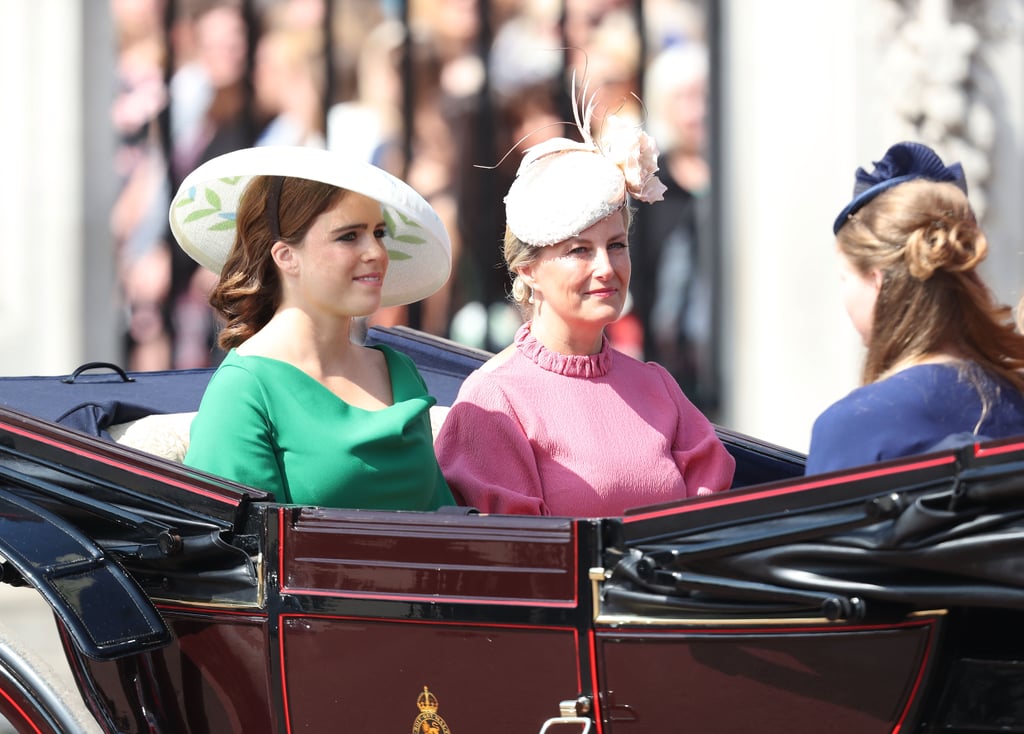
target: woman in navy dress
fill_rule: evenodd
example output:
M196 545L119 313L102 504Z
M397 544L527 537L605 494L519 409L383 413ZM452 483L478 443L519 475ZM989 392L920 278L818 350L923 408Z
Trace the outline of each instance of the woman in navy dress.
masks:
M806 470L809 475L925 452L960 441L991 439L1024 434L1024 337L1015 328L1012 308L997 301L976 270L987 254L988 243L968 202L966 181L960 164L946 166L934 151L916 142L894 144L870 173L858 168L853 198L834 221L844 304L867 349L860 387L828 408L814 422Z

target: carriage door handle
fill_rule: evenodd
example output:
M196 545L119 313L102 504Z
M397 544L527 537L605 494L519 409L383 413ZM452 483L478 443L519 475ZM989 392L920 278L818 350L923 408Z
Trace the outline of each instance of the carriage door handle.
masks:
M545 734L550 727L568 724L573 724L582 725L582 729L581 734L588 734L592 723L590 718L577 715L583 710L589 710L589 700L585 698L563 701L559 703L560 716L553 718L547 720L541 728L539 734Z

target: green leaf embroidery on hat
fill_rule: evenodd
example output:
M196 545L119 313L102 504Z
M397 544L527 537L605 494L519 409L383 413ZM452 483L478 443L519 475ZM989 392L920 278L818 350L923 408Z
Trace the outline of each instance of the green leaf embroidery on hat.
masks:
M194 210L185 217L183 224L191 223L210 216L219 215L219 220L208 227L208 231L233 231L236 227L234 212L222 212L223 202L219 193L214 188L206 187L204 191L204 197L210 206L206 208ZM196 187L191 187L188 198L182 198L176 206L179 207L195 204L197 191ZM235 186L242 177L219 178L222 183Z
M206 200L214 209L218 211L222 209L222 203L219 195L213 188L207 188L205 194Z
M234 230L236 227L236 222L234 218L228 218L230 219L225 219L209 227L209 231L223 231Z
M200 210L196 210L187 215L183 223L189 223L208 216L218 213L219 209L202 209Z
M398 224L395 220L393 214L397 216L403 226L403 230L411 228L422 230L422 226L414 220L406 216L401 212L384 208L382 213L385 220L386 227L392 239L398 242L411 245L419 245L424 243L428 240L420 236L408 233L402 234L398 234ZM406 258L392 258L395 259L408 259Z
M388 254L390 259L395 261L410 260L413 256L407 253L397 250L389 249Z
M398 216L403 222L405 225L419 228L420 226L416 221L406 216L400 211L396 212Z

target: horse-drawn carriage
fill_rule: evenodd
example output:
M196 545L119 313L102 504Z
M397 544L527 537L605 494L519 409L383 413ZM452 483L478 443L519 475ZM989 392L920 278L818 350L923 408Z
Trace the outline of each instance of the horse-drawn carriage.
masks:
M738 463L732 491L601 519L483 515L464 510L428 513L343 510L280 504L265 492L208 476L124 441L150 413L168 418L195 410L210 371L126 374L89 369L64 378L0 378L0 546L4 582L33 587L52 608L78 692L58 695L12 645L0 644L0 710L17 732L240 732L594 732L632 734L681 731L783 733L1024 732L1024 440L972 445L834 474L803 477L803 456L723 429L719 433ZM412 355L441 406L450 403L462 379L487 356L408 329L372 329L370 335Z

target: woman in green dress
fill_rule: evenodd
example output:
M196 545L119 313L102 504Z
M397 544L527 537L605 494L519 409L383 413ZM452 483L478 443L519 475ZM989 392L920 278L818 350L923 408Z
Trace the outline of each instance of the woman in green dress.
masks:
M350 338L354 320L373 314L381 306L406 304L429 296L444 284L451 270L450 241L436 213L413 189L379 168L335 153L312 148L260 147L227 153L200 166L184 180L170 208L171 229L180 246L202 265L221 275L209 301L225 322L217 341L227 354L210 381L192 425L186 465L273 493L280 502L369 509L430 510L454 503L434 454L428 411L434 402L412 360L387 346L367 347Z

